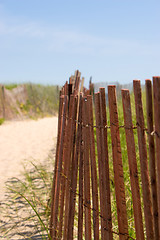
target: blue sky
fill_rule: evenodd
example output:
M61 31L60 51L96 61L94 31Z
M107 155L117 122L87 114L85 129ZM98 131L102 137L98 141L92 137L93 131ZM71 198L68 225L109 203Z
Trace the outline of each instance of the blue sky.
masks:
M96 0L67 1L41 0L0 0L0 82L6 83L11 82L30 82L49 84L58 84L62 85L76 69L79 69L86 80L86 85L91 75L94 82L101 82L106 81L110 82L117 81L121 83L128 83L135 79L139 79L143 82L145 78L150 78L154 75L160 75L160 1L136 0Z

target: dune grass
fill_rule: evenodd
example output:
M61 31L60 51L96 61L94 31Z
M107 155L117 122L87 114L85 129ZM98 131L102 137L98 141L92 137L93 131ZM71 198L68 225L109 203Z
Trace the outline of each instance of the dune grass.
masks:
M7 189L5 201L1 204L0 209L3 217L0 220L1 225L0 230L0 236L3 236L4 239L50 239L49 230L50 202L50 197L52 180L53 162L53 157L49 157L45 162L45 164L41 164L33 163L36 161L28 162L24 169L21 179L14 178L10 179L7 183Z

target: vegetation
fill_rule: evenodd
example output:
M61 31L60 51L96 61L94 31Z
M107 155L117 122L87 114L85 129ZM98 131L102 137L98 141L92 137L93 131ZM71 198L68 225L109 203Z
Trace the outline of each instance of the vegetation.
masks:
M22 180L15 178L10 179L7 183L7 195L6 199L7 201L1 204L0 208L3 218L4 219L0 219L1 225L0 232L0 236L2 236L6 239L18 239L41 239L46 240L50 239L48 229L49 223L50 207L50 198L52 178L53 161L53 157L49 157L45 162L45 164L36 164L32 162L28 162L24 167L23 177Z
M14 84L5 84L4 86L7 90L11 90L17 87L19 85L17 84L12 83Z
M55 114L58 110L58 105L59 91L59 87L57 86L45 86L38 84L27 84L26 87L27 89L28 99L25 105L21 105L21 109L25 110L23 111L25 112L29 112L33 113L38 116L42 116L51 115Z
M10 119L18 117L19 113L22 116L32 118L36 118L50 116L57 114L58 107L59 93L59 86L35 84L31 84L27 83L22 85L12 84L4 85L4 88L8 91L4 91L4 93L0 98L0 106L4 106L3 107L5 111L5 117L6 119ZM2 117L4 117L3 114Z
M4 123L5 119L4 118L0 118L0 125L2 125Z

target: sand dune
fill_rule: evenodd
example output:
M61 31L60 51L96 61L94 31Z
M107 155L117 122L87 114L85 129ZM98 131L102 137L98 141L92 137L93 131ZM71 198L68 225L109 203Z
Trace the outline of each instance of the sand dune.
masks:
M5 191L5 182L10 178L15 177L19 177L21 172L23 169L23 163L26 161L35 159L40 162L44 161L47 157L49 153L55 146L56 139L57 133L57 126L58 120L56 116L51 118L47 118L36 120L38 121L32 120L16 121L10 122L6 122L0 126L0 201L2 201L4 197Z

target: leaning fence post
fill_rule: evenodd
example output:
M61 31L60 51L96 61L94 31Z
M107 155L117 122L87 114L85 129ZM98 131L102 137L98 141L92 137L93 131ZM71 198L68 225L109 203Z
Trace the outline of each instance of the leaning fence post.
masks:
M118 218L119 236L120 240L127 240L128 238L128 225L127 214L126 205L125 192L124 181L123 172L122 159L120 142L119 127L118 115L117 106L116 91L116 87L114 86L108 86L108 97L109 103L110 121L111 129L112 149L113 160L114 174L115 188L116 196L117 212Z
M154 239L153 219L151 196L149 178L148 165L147 154L147 150L145 134L145 130L144 119L142 103L141 92L141 88L140 81L138 80L134 80L133 83L135 100L136 114L137 124L138 140L139 150L140 162L141 170L142 188L143 196L144 208L145 222L146 226L146 230L147 240L151 240Z
M147 123L148 133L149 151L149 157L150 175L151 188L152 198L153 216L154 221L154 225L155 239L158 240L159 238L158 216L158 211L157 192L157 180L156 173L155 154L155 150L154 135L152 134L154 130L153 129L153 117L152 90L152 85L151 80L147 79L145 82L146 90L146 99L147 117Z
M128 159L129 165L130 175L131 187L133 203L133 208L135 225L136 235L136 239L144 240L144 233L142 215L141 204L140 193L138 175L137 163L136 156L135 145L133 129L132 120L132 116L130 98L129 90L122 90L122 97L123 107L124 119L125 129L127 148Z

